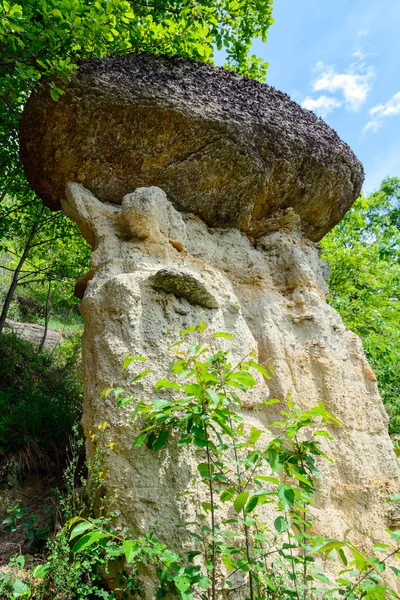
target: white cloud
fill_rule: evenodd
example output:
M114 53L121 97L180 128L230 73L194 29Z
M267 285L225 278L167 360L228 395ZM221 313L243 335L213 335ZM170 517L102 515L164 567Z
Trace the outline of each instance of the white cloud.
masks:
M316 70L321 73L313 83L313 91L327 91L331 93L342 93L345 104L355 111L359 109L366 100L371 89L372 82L375 76L375 69L371 66L367 67L362 63L353 63L345 73L337 73L332 66L319 62L316 66Z
M361 62L368 56L362 50L358 49L359 50L355 50L352 55L357 61Z
M385 104L381 104L377 105L370 109L369 114L372 118L365 126L363 129L364 133L370 130L376 132L379 130L383 123L383 119L386 117L400 115L400 91L392 96Z
M372 119L366 124L362 130L362 133L366 133L367 131L371 131L375 133L380 129L382 125L382 121L381 121L377 119Z
M369 112L370 115L375 117L382 118L388 116L394 116L400 114L400 91L399 93L394 94L391 99L384 104L378 105L372 108Z
M302 105L305 109L311 110L323 117L336 108L340 107L343 104L339 100L331 96L323 95L315 99L308 96L303 100Z

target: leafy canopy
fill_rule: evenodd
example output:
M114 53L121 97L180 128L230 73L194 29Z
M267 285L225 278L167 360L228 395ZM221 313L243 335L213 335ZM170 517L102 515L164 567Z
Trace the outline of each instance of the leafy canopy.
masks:
M191 0L129 0L24 0L17 2L4 0L0 6L0 94L3 104L0 115L5 112L1 125L12 124L35 83L43 77L59 75L66 79L77 67L77 61L92 56L102 57L113 54L117 55L141 51L158 54L176 54L202 61L212 62L215 48L224 49L226 56L226 66L241 74L264 80L267 64L250 54L252 40L257 37L266 40L268 28L272 22L271 9L272 0L201 0L195 3ZM60 92L53 82L52 95L56 100Z
M388 178L383 181L379 190L367 197L360 197L346 216L322 241L323 257L329 261L331 269L329 302L342 314L345 325L361 336L368 357L377 375L381 393L391 417L391 433L400 433L400 400L399 396L400 382L400 178Z

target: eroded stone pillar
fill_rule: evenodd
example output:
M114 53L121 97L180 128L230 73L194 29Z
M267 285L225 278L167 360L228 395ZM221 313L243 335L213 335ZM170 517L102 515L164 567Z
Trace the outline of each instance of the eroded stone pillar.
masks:
M364 169L349 147L322 121L273 88L210 66L183 59L135 55L83 62L55 104L45 84L33 94L26 105L21 128L21 153L28 179L49 207L63 210L78 223L83 236L93 248L91 273L78 285L85 324L83 359L85 393L83 421L90 454L93 449L88 431L107 420L107 434L116 447L107 456L105 474L120 513L119 521L142 533L158 522L160 535L177 550L188 545L180 527L195 511L191 497L178 495L196 476L196 460L188 449L177 451L172 441L161 453L131 449L135 433L130 416L131 408L118 409L112 396L100 397L103 389L120 385L128 389L135 363L122 373L121 366L125 353L146 355L154 372L131 391L137 396L152 398L154 381L164 376L171 357L168 347L180 331L204 320L212 331L228 331L234 335L233 352L239 359L255 348L260 362L273 364L277 375L269 382L262 382L246 399L244 414L246 426L264 425L277 417L279 407L259 408L269 394L284 401L288 394L304 409L321 402L344 424L331 427L332 441L326 442L333 464L323 464L323 479L316 508L317 526L326 537L349 537L365 550L394 523L385 499L399 488L399 469L387 429L387 420L374 375L365 358L359 338L345 328L340 317L327 303L323 268L316 244L343 216L360 193Z
M113 397L101 398L102 389L121 385L138 397L152 397L154 383L166 375L172 355L168 348L176 339L179 331L204 320L212 331L228 331L234 335L233 352L238 359L256 348L261 363L273 365L277 375L261 385L246 399L245 420L247 426L262 426L275 419L281 407L258 408L259 404L271 395L284 401L289 393L295 403L305 409L322 401L328 410L342 421L342 425L329 428L334 440L327 443L327 452L334 462L323 466L323 478L316 511L324 536L342 538L349 529L351 540L365 548L381 537L392 522L386 498L398 488L398 465L387 430L387 417L377 390L376 379L365 358L359 338L345 328L340 317L325 301L327 290L323 275L324 267L315 244L301 237L298 219L280 215L271 222L273 230L258 239L256 248L240 230L208 228L197 216L176 211L160 188L141 188L124 197L121 206L108 205L99 201L81 185L70 183L63 204L64 211L76 220L83 234L95 249L92 256L94 274L87 287L81 308L85 321L83 356L85 394L83 422L86 434L105 420L109 423L108 435L116 448L107 456L106 473L110 494L116 497L122 522L144 533L158 522L161 536L178 549L184 540L181 524L194 516L193 498L178 495L189 486L196 474L196 460L187 449L177 452L172 445L159 453L131 449L135 433L130 416L132 408L118 408ZM120 369L126 353L146 355L154 372L138 386L128 384L137 366L134 362L125 373Z

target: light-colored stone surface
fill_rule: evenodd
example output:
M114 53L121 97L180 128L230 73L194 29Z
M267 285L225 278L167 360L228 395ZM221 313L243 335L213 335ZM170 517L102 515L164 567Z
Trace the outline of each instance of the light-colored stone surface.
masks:
M102 389L120 384L129 389L129 381L138 370L135 362L123 373L120 367L125 353L144 354L155 373L132 390L138 397L151 397L153 383L165 374L171 355L168 346L175 340L178 331L205 320L212 331L226 331L234 334L233 353L239 358L255 348L261 363L273 365L277 375L267 384L263 382L247 400L244 414L247 425L265 424L278 415L276 406L259 409L259 404L270 396L284 400L289 392L297 405L307 408L321 401L344 425L329 428L333 438L327 450L334 462L323 466L323 479L316 512L318 527L326 536L341 537L349 530L349 538L364 549L382 537L391 520L385 498L399 489L399 468L387 430L387 418L377 388L376 379L365 358L359 338L345 328L340 317L326 302L325 266L321 261L315 244L301 237L296 218L278 215L268 234L259 239L256 247L238 229L210 229L197 217L177 212L159 188L140 189L124 197L121 207L100 202L81 185L69 183L63 208L78 224L87 241L93 245L92 265L95 270L86 290L81 309L85 322L83 353L85 400L83 421L86 434L105 421L109 423L107 435L116 445L108 457L105 472L111 494L115 494L121 522L143 532L158 523L160 535L177 549L186 543L181 526L194 512L192 496L177 497L177 492L187 487L195 475L195 460L187 449L177 452L172 443L163 451L154 454L146 449L132 450L134 432L130 417L131 408L117 408L112 397L100 398Z
M45 331L45 327L34 323L23 323L7 319L5 326L19 337L37 345L41 344ZM48 328L46 336L44 347L48 349L51 349L57 346L62 340L62 335L58 332Z

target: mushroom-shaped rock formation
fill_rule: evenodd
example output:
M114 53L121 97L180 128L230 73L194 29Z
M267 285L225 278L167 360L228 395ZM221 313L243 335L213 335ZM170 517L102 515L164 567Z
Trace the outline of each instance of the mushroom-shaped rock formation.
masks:
M400 490L399 469L387 429L387 420L374 375L365 358L360 340L345 328L339 315L326 302L325 268L314 243L339 220L359 192L363 168L345 144L324 123L274 89L209 66L175 58L137 56L84 62L57 104L42 87L29 100L21 127L22 155L30 182L50 206L63 209L78 225L83 236L92 247L92 270L76 286L86 326L82 344L84 393L83 420L89 456L96 451L90 432L106 420L105 440L116 445L104 458L104 475L120 524L143 534L158 524L158 531L170 548L185 552L194 546L182 524L198 520L195 485L200 457L188 447L178 448L173 439L159 452L131 447L139 426L132 419L132 405L118 407L112 395L102 396L102 390L122 386L130 396L151 402L160 396L155 383L167 374L177 333L206 321L209 332L230 332L234 339L218 339L219 347L232 353L232 365L251 353L266 367L271 363L277 374L243 396L243 426L263 430L268 422L277 420L276 406L265 407L265 399L278 397L284 409L287 397L306 410L320 402L344 424L328 426L331 439L323 439L324 448L334 462L321 464L322 482L314 509L315 531L335 540L345 536L365 550L378 540L389 540L385 530L397 522L385 499ZM138 371L134 361L122 372L122 362L127 354L147 356L152 373L134 383ZM241 573L232 596L226 589L226 600L241 600L248 597L246 574ZM144 586L146 600L155 598L155 579L148 573ZM272 529L273 511L265 504L265 516ZM195 343L202 343L200 334L190 333ZM227 508L220 508L224 519L230 514Z
M300 216L304 233L311 240L318 241L341 219L358 195L363 181L363 168L350 149L323 121L274 88L209 65L175 57L156 57L142 54L85 61L72 78L58 102L53 101L46 86L40 87L27 103L21 129L21 153L29 181L50 208L59 209L68 181L81 183L101 200L119 204L124 196L138 187L155 185L162 188L176 208L199 215L209 226L236 227L256 238L268 230L268 219L278 211L291 208Z

